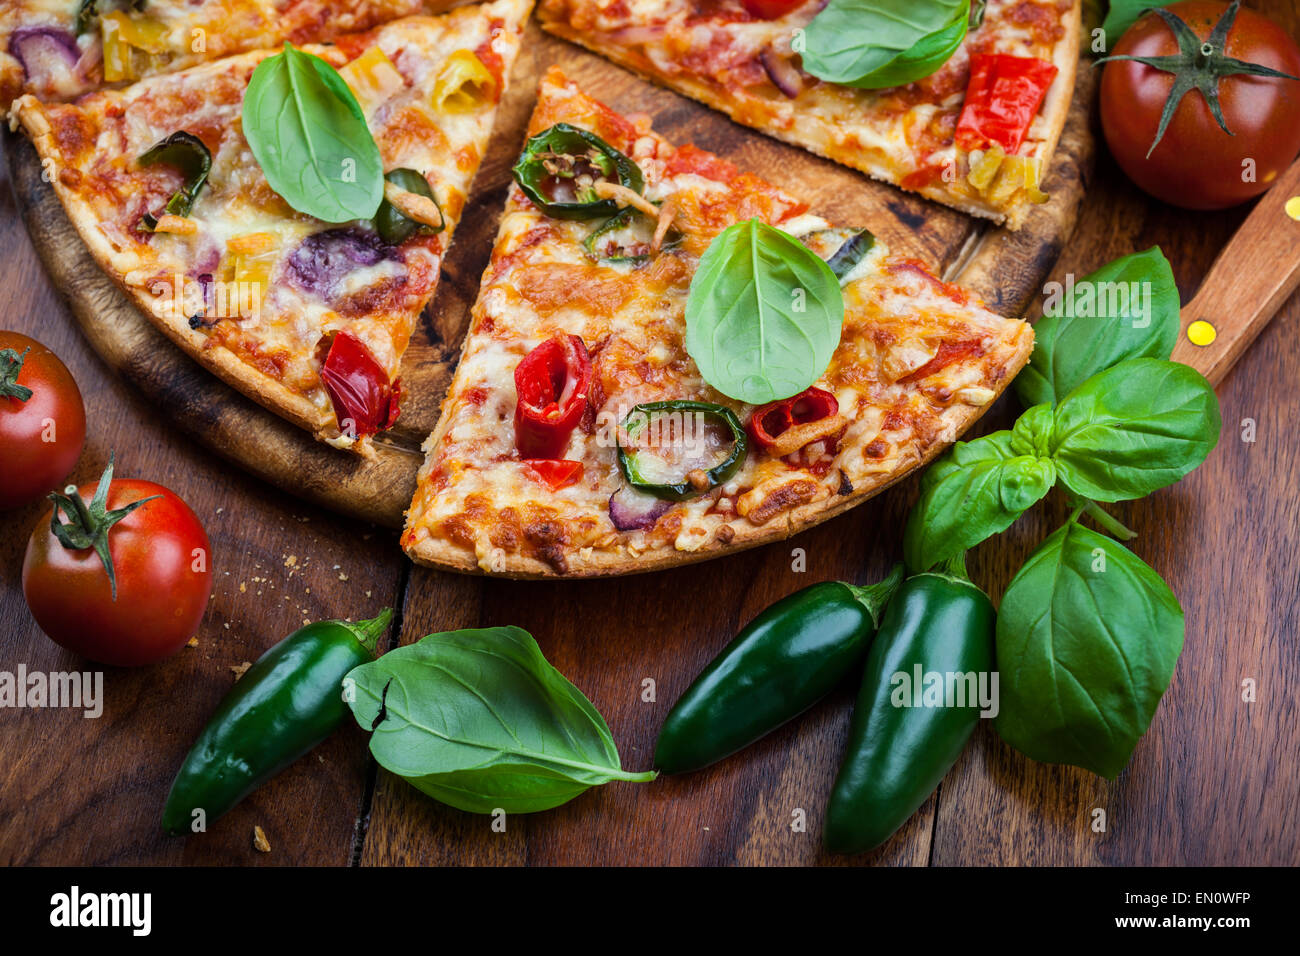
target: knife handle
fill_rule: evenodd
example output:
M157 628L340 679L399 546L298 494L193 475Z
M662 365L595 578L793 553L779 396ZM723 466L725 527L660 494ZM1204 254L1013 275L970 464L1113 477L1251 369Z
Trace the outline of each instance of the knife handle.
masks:
M1171 358L1196 368L1217 388L1229 370L1300 283L1300 159L1277 179L1216 259L1195 296L1181 311L1180 336ZM1189 325L1199 320L1210 323L1218 334L1209 345L1196 345L1188 336Z

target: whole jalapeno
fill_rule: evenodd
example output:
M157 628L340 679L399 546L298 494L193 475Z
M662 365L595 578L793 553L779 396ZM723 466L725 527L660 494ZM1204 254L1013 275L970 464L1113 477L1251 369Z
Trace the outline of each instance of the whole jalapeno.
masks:
M209 824L239 803L248 794L329 736L349 712L342 693L343 678L354 668L373 659L377 642L388 627L392 612L386 609L374 619L355 623L333 620L308 624L265 652L228 692L182 764L167 799L162 820L164 831L176 836L190 831L198 809Z
M751 744L816 703L860 663L885 606L903 576L901 565L882 581L867 588L833 581L818 583L791 594L763 611L707 666L672 708L658 737L653 765L669 774L703 768Z
M955 569L950 573L926 572L906 579L892 598L866 660L862 684L851 721L847 751L832 790L826 817L825 844L834 853L859 853L884 843L926 800L957 759L978 722L981 709L978 687L993 672L995 611L987 595ZM946 686L948 675L975 674L975 700L969 699L970 682L961 682L963 701L947 699ZM945 690L937 704L923 693L930 674L944 676Z

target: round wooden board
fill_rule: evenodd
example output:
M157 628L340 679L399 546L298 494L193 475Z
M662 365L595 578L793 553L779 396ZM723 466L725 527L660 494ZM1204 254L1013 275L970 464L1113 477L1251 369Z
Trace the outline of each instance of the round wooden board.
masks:
M438 293L418 322L402 365L403 413L398 424L379 441L377 458L365 461L320 443L220 381L169 342L98 267L64 213L28 140L7 133L6 150L17 200L36 250L97 354L156 403L177 426L225 458L290 493L332 510L388 527L401 528L421 460L420 445L435 426L493 241L513 162L534 103L537 80L549 65L558 64L587 92L621 112L648 112L657 131L676 143L695 142L809 201L814 211L839 224L868 226L896 252L919 257L946 277L972 289L1001 315L1023 314L1072 231L1095 153L1088 109L1095 93L1093 71L1080 67L1071 112L1044 185L1052 201L1034 210L1022 230L1012 233L896 189L738 125L702 105L649 84L618 67L543 32L531 22L490 145L443 268Z

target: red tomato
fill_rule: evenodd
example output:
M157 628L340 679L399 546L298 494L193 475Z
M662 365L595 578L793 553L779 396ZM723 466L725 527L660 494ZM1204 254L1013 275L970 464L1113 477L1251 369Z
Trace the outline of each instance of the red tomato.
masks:
M72 470L80 456L85 440L85 413L81 394L70 372L54 353L37 341L15 332L0 331L0 462L0 511L33 502L59 487ZM27 389L32 393L24 401Z
M156 494L110 526L107 539L116 581L115 599L104 563L93 548L74 549L64 545L50 529L51 512L47 512L32 533L23 563L22 578L25 597L37 623L52 640L75 653L108 665L135 666L156 662L179 650L197 630L211 594L212 576L209 540L193 511L171 491L153 482L124 479L111 481L105 505L110 512ZM95 485L82 485L77 492L95 513ZM61 524L70 522L65 508L60 511Z
M758 18L769 20L779 18L804 5L808 0L742 0L742 4L751 15Z
M1164 106L1174 82L1173 74L1131 60L1106 63L1101 86L1101 122L1111 152L1129 177L1146 192L1173 205L1194 209L1218 209L1238 204L1266 190L1300 153L1300 80L1245 75L1225 75L1219 82L1219 99L1230 136L1218 126L1202 93L1193 89L1182 98L1163 137L1148 159ZM1227 37L1226 54L1231 57L1300 77L1300 46L1277 25L1252 10L1241 8ZM1180 51L1173 30L1154 11L1141 18L1117 43L1113 54L1150 57L1178 55ZM1186 0L1166 8L1185 21L1203 42L1230 5L1206 0Z

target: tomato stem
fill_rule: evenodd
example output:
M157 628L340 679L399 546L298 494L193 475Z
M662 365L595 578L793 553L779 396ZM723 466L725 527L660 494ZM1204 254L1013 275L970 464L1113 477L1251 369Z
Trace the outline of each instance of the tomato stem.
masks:
M29 346L20 355L16 350L9 348L0 350L0 397L15 399L20 402L25 402L31 398L33 394L31 389L16 382L30 348Z
M108 540L111 528L137 508L162 495L154 495L137 500L122 508L111 511L107 510L107 499L112 481L115 457L110 452L110 461L101 477L91 502L87 505L75 485L67 486L63 494L52 493L48 496L54 506L51 516L51 531L62 546L70 550L94 549L104 566L111 585L112 599L116 602L117 592L115 572ZM60 509L66 513L68 522L60 522Z
M1182 98L1194 89L1200 91L1220 128L1229 136L1235 135L1226 125L1219 97L1219 80L1226 76L1249 75L1296 80L1300 78L1265 66L1240 60L1226 55L1227 40L1240 6L1240 0L1234 0L1216 23L1208 39L1203 42L1186 22L1167 9L1155 8L1149 12L1159 15L1173 32L1179 48L1179 54L1153 57L1126 55L1113 55L1096 60L1093 66L1112 61L1134 61L1174 75L1173 83L1163 108L1156 135L1147 153L1148 159L1162 139Z

